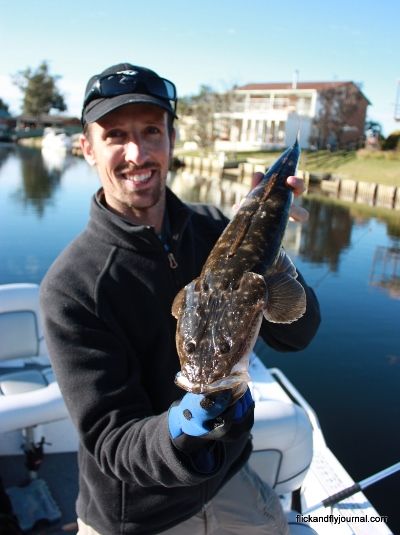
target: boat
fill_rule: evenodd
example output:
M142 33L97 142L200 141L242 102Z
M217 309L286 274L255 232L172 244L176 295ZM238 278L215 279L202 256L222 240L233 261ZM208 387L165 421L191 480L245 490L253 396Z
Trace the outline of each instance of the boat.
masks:
M64 129L53 127L46 127L43 132L43 136L41 145L42 151L45 151L70 152L72 148L72 142L70 136L67 135Z
M21 528L33 534L76 532L74 504L78 488L77 450L78 437L69 417L52 369L43 335L39 306L39 285L26 283L0 285L0 474ZM288 516L291 535L311 533L310 527L318 533L326 535L362 535L371 534L384 535L392 533L385 520L360 490L326 508L322 502L328 497L354 485L354 481L326 444L316 413L282 371L276 368L268 369L261 360L263 342L258 340L250 360L251 391L255 402L255 424L252 432L254 448L249 463L266 482L275 489Z

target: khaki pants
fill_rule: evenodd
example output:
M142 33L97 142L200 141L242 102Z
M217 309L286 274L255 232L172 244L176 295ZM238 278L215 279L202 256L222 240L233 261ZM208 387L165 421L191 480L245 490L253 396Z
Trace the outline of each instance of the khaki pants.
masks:
M277 495L251 470L249 466L245 465L219 492L211 501L207 503L199 513L178 525L163 532L163 535L256 535L289 535L288 525ZM79 530L77 535L101 535L78 519Z

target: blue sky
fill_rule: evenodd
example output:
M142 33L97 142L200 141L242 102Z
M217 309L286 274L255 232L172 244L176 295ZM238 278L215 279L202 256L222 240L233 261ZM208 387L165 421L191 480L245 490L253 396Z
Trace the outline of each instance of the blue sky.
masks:
M299 81L351 80L362 84L362 90L371 102L369 117L380 122L386 135L400 127L393 119L397 83L400 78L400 2L393 0L339 0L328 2L320 0L204 0L200 2L177 0L116 0L112 1L58 0L0 0L0 97L8 103L12 111L19 112L21 99L19 91L11 82L11 75L30 66L36 68L43 59L49 62L52 73L62 75L59 86L66 98L69 113L78 115L86 81L92 75L115 63L126 61L149 67L175 82L181 95L195 94L203 83L219 90L251 82L291 81L295 70L299 71Z

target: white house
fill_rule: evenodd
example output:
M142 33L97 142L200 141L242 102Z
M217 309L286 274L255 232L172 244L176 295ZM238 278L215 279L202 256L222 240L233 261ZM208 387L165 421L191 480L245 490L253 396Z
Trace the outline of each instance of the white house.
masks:
M343 129L347 140L356 142L363 137L368 100L353 82L307 82L295 83L258 83L245 85L234 90L235 97L226 112L216 113L215 118L217 126L217 139L215 143L215 151L235 151L266 150L287 146L294 141L299 129L301 148L309 148L311 135L318 135L312 122L317 116L321 108L322 96L329 89L349 88L357 93L357 103L344 122Z

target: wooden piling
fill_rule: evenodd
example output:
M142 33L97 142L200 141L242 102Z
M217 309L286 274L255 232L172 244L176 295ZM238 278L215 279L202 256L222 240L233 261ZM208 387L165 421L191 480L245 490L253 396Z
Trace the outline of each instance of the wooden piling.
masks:
M340 199L341 199L353 202L356 200L358 183L356 181L349 179L344 179L340 181L339 195Z
M374 207L376 200L376 196L377 186L375 183L363 182L358 182L356 193L356 202L358 203L367 204Z
M340 189L340 182L342 182L338 179L330 179L332 180L323 179L321 182L321 190L329 193L333 193L337 197Z
M400 212L400 187L397 187L395 192L394 207L395 210L399 210Z
M394 207L395 197L396 191L396 187L394 186L383 185L379 184L377 188L376 205L379 206L388 208L393 209Z

